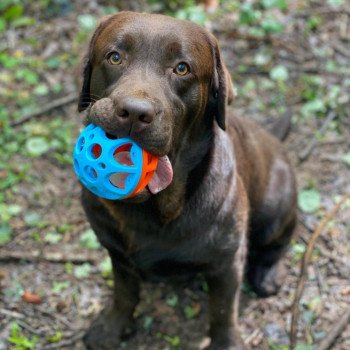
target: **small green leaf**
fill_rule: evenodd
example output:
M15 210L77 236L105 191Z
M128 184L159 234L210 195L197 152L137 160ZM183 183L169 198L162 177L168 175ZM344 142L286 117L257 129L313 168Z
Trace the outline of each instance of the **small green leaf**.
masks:
M74 265L70 262L66 262L64 265L64 271L68 274L72 274L74 269Z
M168 297L166 300L166 304L172 307L175 307L176 306L178 302L178 298L177 295L175 295Z
M55 69L59 67L60 67L61 63L61 61L59 57L55 56L51 57L46 61L46 63L47 67L50 69Z
M63 337L63 333L61 331L57 331L52 335L48 336L47 339L50 343L56 343L62 340Z
M11 326L11 335L8 339L9 342L15 345L17 350L26 350L35 349L38 342L38 336L34 336L29 339L24 335L22 333L20 329L20 328L16 322L13 322Z
M342 6L345 2L345 0L327 0L327 4L331 6L332 7L338 7Z
M304 104L302 108L301 107L301 112L304 117L308 117L313 115L317 113L324 113L326 110L325 102L321 99L318 99L318 98Z
M251 3L245 3L241 5L240 12L239 23L241 24L245 24L250 25L255 23L261 16L261 12L254 9Z
M313 189L309 189L311 190L303 190L299 192L298 197L298 206L304 213L308 213L308 214L316 212L320 207L321 202L321 198L320 194L317 190Z
M93 230L92 229L88 229L80 235L80 243L82 246L91 250L94 250L100 248L100 243L99 243Z
M312 345L301 344L297 345L294 349L295 350L312 350L314 349Z
M285 81L288 79L289 75L288 71L286 67L281 65L277 65L277 66L273 68L270 72L270 78L276 81Z
M94 29L96 27L97 21L95 17L91 15L87 14L82 15L78 16L78 22L82 30L90 31Z
M99 265L99 270L100 270L103 277L106 278L110 277L112 274L112 263L110 257L106 257L106 258L102 260L102 261Z
M342 158L343 162L348 166L350 166L350 152L346 153Z
M32 17L24 16L17 18L13 20L12 25L12 26L16 28L19 27L25 27L32 26L36 23L36 19Z
M9 7L4 13L3 17L7 20L10 21L14 20L14 19L22 16L23 12L24 9L22 5L18 4L19 5L14 5Z
M8 205L7 209L8 213L12 216L15 216L22 212L22 208L21 206L16 204L11 204L13 205Z
M33 91L35 95L42 96L44 96L48 94L49 90L48 86L45 84L40 84L36 86Z
M269 63L271 59L271 56L269 54L261 53L257 53L254 58L255 64L261 66L265 65Z
M22 69L18 69L15 74L16 79L23 80L28 84L30 85L34 85L38 83L39 81L39 77L37 73L27 68L20 68ZM13 61L12 66L14 67L19 64L19 62L16 58L16 61Z
M58 233L54 232L49 232L45 235L44 240L44 241L51 244L55 244L62 240L62 235Z
M35 227L36 226L41 222L41 218L39 214L35 212L29 212L24 216L24 220L26 224L27 225L31 227Z
M145 330L149 330L151 327L153 323L153 318L149 316L145 316L144 318L143 327Z
M311 16L307 21L306 23L308 27L310 30L314 30L318 28L321 24L322 23L322 19L320 17L316 16Z
M11 239L12 231L11 227L7 224L0 224L0 246L4 244L9 242Z
M293 252L296 254L302 254L304 253L306 249L305 244L300 243L296 243L292 245L293 249Z
M0 33L4 31L5 31L6 27L6 21L4 19L0 17Z
M50 147L48 141L43 137L33 137L28 139L25 146L29 154L34 157L37 157L42 155L48 151Z
M195 317L199 314L200 310L200 305L198 304L192 304L194 305L190 306L189 305L184 308L184 312L187 319L191 319Z
M273 18L266 18L261 22L261 26L267 34L278 33L280 33L284 31L284 25L278 21Z
M62 234L63 234L67 232L73 228L73 225L66 223L63 224L57 227L57 232L61 233Z
M261 4L262 4L264 8L269 9L274 8L278 8L281 10L287 10L287 1L285 0L261 0Z
M167 335L165 335L162 337L174 347L178 346L180 343L180 338L177 336L172 336L174 337Z
M74 276L79 279L87 278L90 275L91 271L91 264L87 263L84 263L84 264L77 266L74 267Z
M51 290L52 292L57 294L61 293L64 289L66 289L70 287L70 282L68 281L54 281Z

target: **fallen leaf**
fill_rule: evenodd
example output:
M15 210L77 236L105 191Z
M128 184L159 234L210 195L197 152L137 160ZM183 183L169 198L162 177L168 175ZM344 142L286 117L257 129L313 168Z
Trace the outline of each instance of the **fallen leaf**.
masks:
M23 301L28 302L26 303L37 304L41 304L42 302L42 297L40 295L32 293L28 291L25 291L22 296Z
M340 294L344 296L349 295L350 295L350 286L348 286L344 287L341 291Z

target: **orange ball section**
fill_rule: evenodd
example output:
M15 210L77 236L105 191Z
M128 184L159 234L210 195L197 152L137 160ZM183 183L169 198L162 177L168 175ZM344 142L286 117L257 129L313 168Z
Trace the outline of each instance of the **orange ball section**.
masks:
M157 168L158 162L158 157L151 154L144 150L143 151L143 162L142 173L138 184L134 191L127 197L131 197L135 195L145 188L149 182Z

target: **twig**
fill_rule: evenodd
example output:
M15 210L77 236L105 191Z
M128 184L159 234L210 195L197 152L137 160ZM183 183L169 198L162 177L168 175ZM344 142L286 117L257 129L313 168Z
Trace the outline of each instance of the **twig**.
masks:
M15 311L13 311L1 308L0 310L0 314L4 314L3 315L18 319L24 319L25 317L25 315L17 312Z
M310 238L305 252L303 257L299 280L296 290L295 295L294 301L292 307L292 318L290 332L290 349L292 350L296 346L297 338L297 327L299 315L299 308L300 300L302 296L307 275L307 268L311 258L315 243L318 238L326 226L336 215L341 206L350 198L350 192L342 197L337 203L334 207L323 219L316 228Z
M20 320L15 321L23 328L34 334L39 336L43 336L45 333L46 332L40 331L39 331L35 329L26 323Z
M301 162L305 161L311 154L314 149L318 143L319 142L317 137L316 136L324 133L328 126L331 122L337 115L334 111L330 111L327 116L323 123L317 132L316 132L311 140L307 146L300 152L299 151L298 157Z
M344 137L339 137L327 140L322 141L320 142L320 146L333 145L335 144L350 143L350 137L346 136L342 136Z
M327 335L321 342L317 348L319 350L329 350L336 339L342 332L349 323L350 321L350 307L348 307L345 311L345 312L339 321L335 323L334 327L333 327Z
M54 320L59 322L64 325L69 329L74 330L75 328L70 321L69 321L62 315L56 312L51 312L41 307L37 307L36 310L45 316L47 316L53 319Z
M68 339L65 339L61 341L56 343L50 344L45 345L39 348L40 350L59 349L66 346L71 348L71 344L72 346L74 344L84 336L84 333L85 332L81 331L80 332Z
M61 98L59 98L48 103L44 105L39 109L38 110L28 114L24 115L21 119L11 122L10 125L11 127L15 127L20 125L28 121L33 118L40 116L52 110L53 109L69 104L77 100L78 96L76 93L71 93L71 94Z
M296 13L295 17L306 17L312 15L330 15L345 14L343 13L350 15L350 8L348 7L343 6L338 8L333 8L326 6L322 6L324 7L314 7L307 9L305 9L301 12Z
M0 261L16 261L23 260L33 262L44 261L48 261L54 263L66 263L64 262L81 263L87 262L96 263L98 260L98 255L93 252L89 252L88 254L79 253L75 253L71 255L65 254L60 253L62 252L43 252L36 250L28 252L22 251L8 251L0 250Z

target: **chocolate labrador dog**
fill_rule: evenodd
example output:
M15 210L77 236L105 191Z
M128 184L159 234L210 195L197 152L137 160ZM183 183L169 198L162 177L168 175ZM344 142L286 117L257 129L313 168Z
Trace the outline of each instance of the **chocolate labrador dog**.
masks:
M86 122L101 126L111 138L130 137L144 149L159 157L157 170L146 189L132 198L120 201L102 199L83 188L82 202L88 218L102 245L108 249L112 262L115 282L113 303L102 312L92 325L84 339L87 349L116 349L120 338L131 333L133 312L139 299L140 282L142 278L160 279L200 272L204 275L209 286L210 330L210 350L244 349L238 330L238 307L241 282L245 271L252 287L261 297L277 293L283 277L280 260L290 240L296 221L296 195L294 175L280 142L249 119L235 117L226 109L233 99L232 82L226 69L215 38L204 29L195 24L161 15L122 12L104 19L93 35L85 62L79 111L87 110Z

